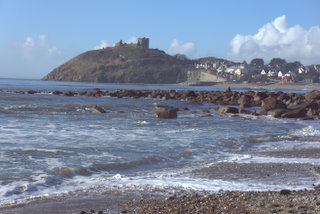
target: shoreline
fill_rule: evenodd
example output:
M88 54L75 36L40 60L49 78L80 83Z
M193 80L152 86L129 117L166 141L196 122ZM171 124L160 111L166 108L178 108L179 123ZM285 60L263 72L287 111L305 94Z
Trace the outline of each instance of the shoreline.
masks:
M305 212L309 213L320 212L320 187L317 182L306 189L287 189L283 185L283 189L271 190L252 190L248 191L240 190L221 190L216 192L194 191L189 191L185 189L154 190L123 190L119 189L115 190L106 189L99 192L97 188L92 191L73 193L60 196L46 197L29 201L24 203L7 205L0 206L0 214L44 213L53 214L62 214L70 213L75 214L94 213L89 210L106 214L127 213L215 213L223 212L228 213L298 213ZM284 180L290 177L294 179L315 179L320 176L320 166L311 164L281 163L238 163L234 162L226 163L222 162L212 166L196 170L192 174L197 177L206 177L213 182L216 179L233 179L239 176L239 180L254 179L258 179L257 182L266 180L271 181L279 178Z
M101 194L70 196L58 197L34 201L29 203L13 205L5 207L0 207L0 214L22 214L26 213L39 214L47 213L48 214L90 214L95 213L104 214L133 213L192 213L248 213L252 214L259 213L320 213L320 187L316 186L313 190L295 190L283 189L279 191L253 191L221 190L217 192L208 194L204 193L182 194L178 195L170 193L166 196L145 192L112 192Z

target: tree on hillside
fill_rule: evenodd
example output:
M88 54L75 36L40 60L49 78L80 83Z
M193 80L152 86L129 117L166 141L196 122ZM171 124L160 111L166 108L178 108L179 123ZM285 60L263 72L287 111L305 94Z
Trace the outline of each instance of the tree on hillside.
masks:
M302 64L301 63L296 61L297 62L288 63L281 66L281 70L284 72L288 72L290 71L295 72L299 69L298 68L302 66Z
M286 61L284 59L278 58L274 58L270 61L269 65L273 67L281 67L286 64Z
M263 67L264 65L264 60L260 58L254 58L256 59L252 59L250 63L251 66L258 67Z

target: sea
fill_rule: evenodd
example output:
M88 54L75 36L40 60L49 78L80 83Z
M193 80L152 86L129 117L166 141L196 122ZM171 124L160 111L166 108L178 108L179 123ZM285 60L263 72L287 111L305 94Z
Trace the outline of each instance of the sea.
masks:
M256 173L244 170L237 174L237 167L243 165L259 167L264 164L320 166L320 159L313 155L301 155L298 151L317 151L320 147L320 125L319 120L278 119L268 116L234 115L220 115L214 109L217 105L205 103L201 105L189 103L184 100L164 100L145 98L124 98L77 96L71 97L52 95L51 91L89 91L96 87L102 90L135 89L166 90L222 91L226 88L210 86L150 85L82 83L32 80L0 79L0 205L17 204L43 197L54 197L82 192L113 190L122 191L158 191L173 192L178 190L194 192L215 192L221 190L255 190L310 189L319 184L319 174L311 168L308 175L294 171L281 176L274 174L269 178L260 171ZM155 119L153 108L157 105L167 105L175 107L187 107L189 111L178 111L178 119ZM91 108L95 104L107 110L105 114L92 113ZM305 93L305 90L285 90L286 92ZM203 109L209 110L212 116L204 116ZM27 90L34 90L38 93L28 95ZM231 90L246 91L242 87ZM219 168L218 175L213 172Z

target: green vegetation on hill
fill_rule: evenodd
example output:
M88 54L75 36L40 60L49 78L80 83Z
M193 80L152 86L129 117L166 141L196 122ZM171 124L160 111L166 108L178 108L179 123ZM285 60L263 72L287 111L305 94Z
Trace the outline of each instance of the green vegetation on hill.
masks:
M171 56L157 49L145 49L137 46L125 45L127 46L114 47L110 47L98 50L94 50L83 53L77 56L55 69L43 78L43 80L68 81L91 82L118 83L148 83L169 84L182 82L187 80L186 70L192 65L192 61L179 57Z

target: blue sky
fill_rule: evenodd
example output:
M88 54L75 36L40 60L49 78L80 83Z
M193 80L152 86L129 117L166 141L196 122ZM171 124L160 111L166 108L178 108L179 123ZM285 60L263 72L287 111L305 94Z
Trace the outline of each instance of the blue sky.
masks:
M192 58L213 56L240 61L247 60L248 62L255 57L263 57L267 63L272 57L281 57L289 61L298 60L305 64L320 63L320 0L244 0L178 1L143 1L124 1L120 0L108 1L70 0L66 1L58 0L49 1L45 0L0 0L0 77L25 78L40 78L62 63L85 51L104 46L111 46L120 39L133 41L138 37L150 37L150 47L162 49L170 54L183 53Z

